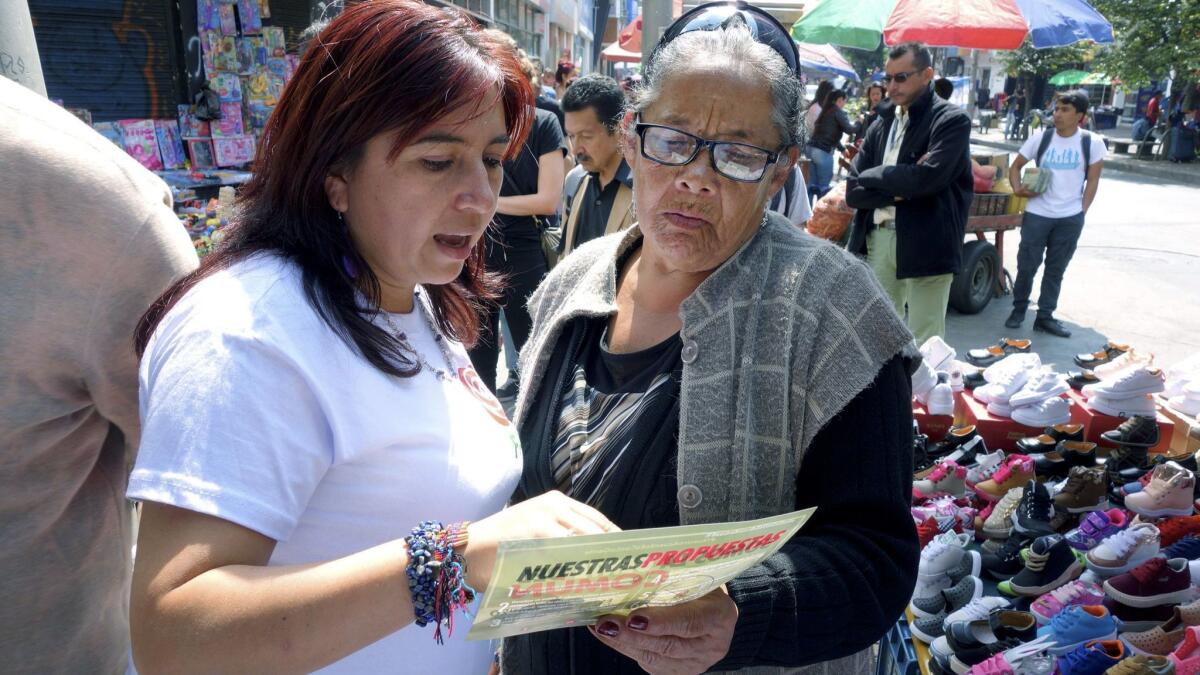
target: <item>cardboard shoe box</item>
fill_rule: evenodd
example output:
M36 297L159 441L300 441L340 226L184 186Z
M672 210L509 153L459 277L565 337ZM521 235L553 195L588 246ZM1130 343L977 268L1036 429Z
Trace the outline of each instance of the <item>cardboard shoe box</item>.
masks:
M1200 420L1175 410L1168 405L1166 400L1162 396L1156 397L1156 401L1159 405L1160 414L1168 419L1173 423L1174 427L1169 446L1173 453L1193 453L1200 450Z
M1112 448L1116 446L1102 439L1102 434L1116 428L1125 421L1125 418L1106 415L1092 410L1087 404L1086 400L1079 391L1072 389L1067 393L1072 401L1072 422L1085 424L1085 440L1096 443L1105 448ZM1170 448L1175 425L1162 411L1163 406L1156 404L1156 417L1160 435L1159 443L1148 449L1152 453L1167 452Z
M1036 436L1042 433L1045 428L1025 426L1009 418L996 416L987 411L986 405L976 399L968 392L963 391L962 399L966 406L966 416L976 427L977 432L983 439L989 451L999 449L1010 452L1016 450L1016 441L1024 438Z

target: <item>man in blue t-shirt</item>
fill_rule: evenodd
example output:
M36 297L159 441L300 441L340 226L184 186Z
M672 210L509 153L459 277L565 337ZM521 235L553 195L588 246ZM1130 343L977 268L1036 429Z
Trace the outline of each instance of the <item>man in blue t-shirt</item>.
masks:
M1061 337L1069 337L1071 332L1053 317L1065 270L1073 255L1084 224L1085 215L1095 196L1106 152L1103 139L1079 128L1088 111L1088 98L1082 91L1063 92L1057 96L1053 119L1054 127L1030 137L1021 148L1009 171L1009 178L1016 196L1029 198L1022 224L1018 261L1018 272L1013 293L1013 310L1005 324L1009 328L1019 328L1029 305L1033 281L1044 256L1045 266L1038 302L1037 316L1032 328ZM1040 194L1030 191L1021 181L1022 168L1031 160L1036 161L1040 170L1051 172L1048 187Z

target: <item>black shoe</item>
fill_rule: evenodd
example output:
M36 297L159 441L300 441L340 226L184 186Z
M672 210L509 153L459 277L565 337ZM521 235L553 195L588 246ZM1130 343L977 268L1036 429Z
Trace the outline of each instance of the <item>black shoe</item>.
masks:
M1158 443L1160 438L1159 431L1156 419L1151 416L1135 416L1126 420L1116 429L1102 433L1101 438L1110 443L1122 446L1147 448L1152 447Z
M519 380L517 374L510 370L505 385L497 389L496 394L496 398L504 400L517 398L519 390Z
M986 385L987 381L980 370L964 375L963 380L964 387L969 390L973 390L978 387Z
M1006 580L1011 578L1023 569L1024 561L1019 552L1031 543L1031 539L1014 532L996 551L981 553L981 570L996 579Z
M1123 344L1117 344L1110 341L1105 344L1101 349L1091 354L1081 354L1074 357L1075 363L1083 368L1092 369L1099 365L1106 364L1130 349L1129 345Z
M1095 375L1093 371L1089 370L1085 370L1081 372L1071 374L1067 381L1070 387L1076 390L1081 390L1083 386L1100 382L1100 378Z
M1042 434L1038 436L1021 439L1016 442L1018 450L1021 454L1047 453L1055 451L1061 441L1082 441L1084 436L1084 429L1082 424L1061 424L1045 428Z
M929 456L935 460L939 459L948 455L978 436L974 425L953 427L947 434L944 439L930 446L927 451Z
M1022 324L1025 317L1025 310L1014 309L1005 322L1005 327L1011 329L1019 328Z
M1022 498L1012 518L1015 532L1028 536L1042 536L1055 533L1050 523L1054 515L1054 503L1045 484L1031 479L1025 487Z
M953 659L955 672L965 672L971 666L980 663L993 655L1013 646L1036 639L1037 635L1037 623L1034 615L1028 612L998 608L990 613L988 618L976 621L956 622L947 627L946 636L948 644L954 655ZM1013 644L1004 647L1009 641ZM968 668L961 668L965 664Z
M1149 459L1147 448L1139 446L1122 446L1110 452L1105 464L1106 472L1111 486L1118 488L1128 483L1136 481L1147 472L1153 469L1153 464Z
M1063 338L1070 338L1071 332L1057 320L1052 318L1037 318L1032 326L1034 330L1048 333Z
M1092 467L1096 465L1096 452L1097 444L1083 441L1061 441L1054 451L1033 456L1035 464L1035 474L1041 478L1051 477L1058 478L1066 478L1073 467Z
M1019 596L1029 597L1041 595L1057 588L1080 576L1085 568L1062 535L1054 534L1038 538L1031 545L1024 569L1009 582L1010 589Z

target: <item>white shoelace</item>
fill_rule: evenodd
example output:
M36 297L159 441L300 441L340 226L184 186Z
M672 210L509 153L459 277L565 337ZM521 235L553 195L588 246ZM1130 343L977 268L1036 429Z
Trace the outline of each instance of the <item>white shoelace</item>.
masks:
M1076 599L1081 597L1084 593L1084 588L1082 584L1073 582L1067 585L1051 591L1050 596L1062 606L1066 606Z
M1120 531L1102 543L1108 546L1117 556L1122 557L1126 556L1135 547L1141 545L1143 540L1138 534L1144 530L1131 527Z
M996 604L994 599L990 602L985 602L990 599L987 597L982 597L972 601L967 605L954 613L956 615L956 621L972 621L986 619L992 610L998 607L1007 606Z

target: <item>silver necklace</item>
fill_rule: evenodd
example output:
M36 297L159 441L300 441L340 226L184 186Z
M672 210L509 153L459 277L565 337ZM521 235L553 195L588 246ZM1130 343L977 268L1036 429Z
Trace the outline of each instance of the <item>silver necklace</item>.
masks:
M458 376L456 371L452 354L447 340L439 330L429 310L421 298L421 290L414 290L414 310L419 312L423 316L439 347L446 365L446 369L434 368L412 345L408 340L406 333L398 326L390 313L385 313L385 319L395 335L412 349L422 369L432 371L439 381L457 380Z

